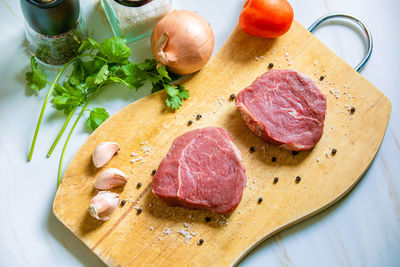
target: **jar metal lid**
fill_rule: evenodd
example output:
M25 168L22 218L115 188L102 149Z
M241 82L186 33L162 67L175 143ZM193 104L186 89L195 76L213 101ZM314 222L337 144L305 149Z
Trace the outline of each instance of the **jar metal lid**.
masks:
M132 7L139 7L148 3L152 1L153 0L113 0L116 2L122 5Z
M50 36L60 35L69 31L74 28L79 18L80 8L79 0L55 0L51 1L47 0L20 0L22 12L26 21L33 30L43 35Z

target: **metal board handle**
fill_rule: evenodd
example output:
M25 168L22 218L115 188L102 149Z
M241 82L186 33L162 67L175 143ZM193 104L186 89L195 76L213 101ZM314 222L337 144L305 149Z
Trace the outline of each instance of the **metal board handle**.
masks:
M354 16L348 14L342 13L331 13L326 15L325 15L320 18L311 25L308 29L311 33L319 26L326 21L331 20L337 19L338 18L350 20L356 23L362 29L363 35L367 42L367 52L363 59L361 61L355 68L355 69L358 73L365 65L370 58L372 53L373 47L373 39L370 31L366 24L358 18Z

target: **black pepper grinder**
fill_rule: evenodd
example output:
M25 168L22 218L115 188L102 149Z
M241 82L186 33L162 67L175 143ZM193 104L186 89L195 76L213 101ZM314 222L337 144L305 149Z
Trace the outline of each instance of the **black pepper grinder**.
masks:
M33 55L41 62L50 65L62 65L78 55L78 50L82 41L87 38L87 32L84 20L81 14L79 0L20 0L22 11L26 21L25 32L29 47Z

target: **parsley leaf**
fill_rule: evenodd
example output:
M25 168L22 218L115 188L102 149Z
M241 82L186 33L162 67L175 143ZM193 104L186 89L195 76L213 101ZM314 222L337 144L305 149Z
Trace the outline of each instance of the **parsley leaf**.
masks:
M107 79L109 80L116 83L120 83L128 87L131 87L131 84L128 83L124 80L119 77L115 76L111 76Z
M58 84L56 85L51 101L54 107L58 110L64 111L65 114L69 114L76 105L81 105L86 99L85 95L84 88L80 86L75 87L68 82L65 82L62 86Z
M131 89L133 88L137 89L144 85L146 81L146 72L142 71L138 66L138 65L133 63L129 63L129 64L124 65L123 64L122 69L126 77L124 80L128 85L129 83Z
M178 95L181 99L185 100L189 98L190 96L190 94L188 90L187 91L183 85L177 85L177 87L179 91Z
M109 116L108 112L103 108L96 107L91 110L90 115L86 122L86 125L92 130L94 130L100 126Z
M124 63L128 59L131 54L131 50L127 47L125 38L117 37L118 38L105 39L101 45L98 48L101 54L105 56L106 58L112 62L117 63Z
M79 102L77 101L70 101L74 99L72 98L71 97L71 96L65 93L61 94L63 95L53 96L51 103L52 102L54 107L58 110L63 110L66 115L70 113L74 107L74 103L72 102Z
M166 102L168 107L169 107L175 110L179 109L180 106L182 106L183 102L182 100L189 98L189 91L185 89L185 87L181 85L175 86L169 84L165 84L164 86L167 96Z
M141 70L146 71L151 71L155 69L156 69L157 64L158 64L156 60L154 59L146 59L144 62L140 63L137 64L137 65Z
M83 65L85 72L86 75L89 76L96 73L103 67L104 63L104 61L97 58L96 59L92 59L94 60L84 62Z
M25 77L28 85L32 90L38 91L42 89L46 86L47 80L47 75L39 68L37 63L34 57L32 55L31 60L31 71L26 73Z
M106 63L99 71L96 76L95 79L95 84L97 85L107 80L109 72L108 67L108 66Z
M166 80L171 81L171 79L169 75L165 65L163 65L158 68L157 69L158 74L159 74L161 79L165 78Z
M69 78L68 77L68 82L73 85L78 85L84 82L85 80L85 70L84 65L82 61L78 59L79 60L75 61L73 70Z
M88 40L83 40L78 50L79 53L81 53L86 50L90 50L97 49L100 47L100 44L94 40L90 38L86 39Z

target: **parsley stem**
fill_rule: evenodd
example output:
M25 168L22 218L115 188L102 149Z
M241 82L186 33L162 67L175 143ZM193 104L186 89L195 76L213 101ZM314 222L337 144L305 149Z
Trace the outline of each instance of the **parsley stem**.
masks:
M54 88L60 78L62 74L65 70L75 59L72 59L72 60L66 63L58 74L48 91L46 97L42 106L41 112L39 117L34 135L29 154L28 159L28 161L31 161L35 147L36 142L39 131L44 114L46 107L51 95Z
M60 71L51 85L48 91L41 110L32 142L30 149L30 151L28 157L28 162L31 161L35 147L36 142L41 124L43 119L44 113L48 102L57 83L61 76L68 66L78 59L82 57L88 56L92 57L97 58L106 62L110 62L109 61L103 58L96 55L90 54L82 54L72 59L64 65Z
M85 109L89 103L91 101L89 100L88 100L85 105L82 109L74 123L68 135L66 140L62 151L60 160L59 164L58 173L57 184L57 188L59 187L62 177L62 170L65 152L71 136L74 130L80 119L85 111Z
M97 94L99 90L104 84L104 82L100 84L99 84L96 90L88 99L85 104L82 108L80 113L79 114L72 127L64 144L64 146L61 155L59 164L58 173L57 184L57 188L58 188L61 182L62 176L62 171L64 158L67 146L68 146L69 141L76 126L84 113L87 109L87 107L91 101Z
M59 141L71 119L73 114L74 114L78 106L76 105L71 111L68 116L62 128L58 134L52 145L47 154L48 159L52 154Z

